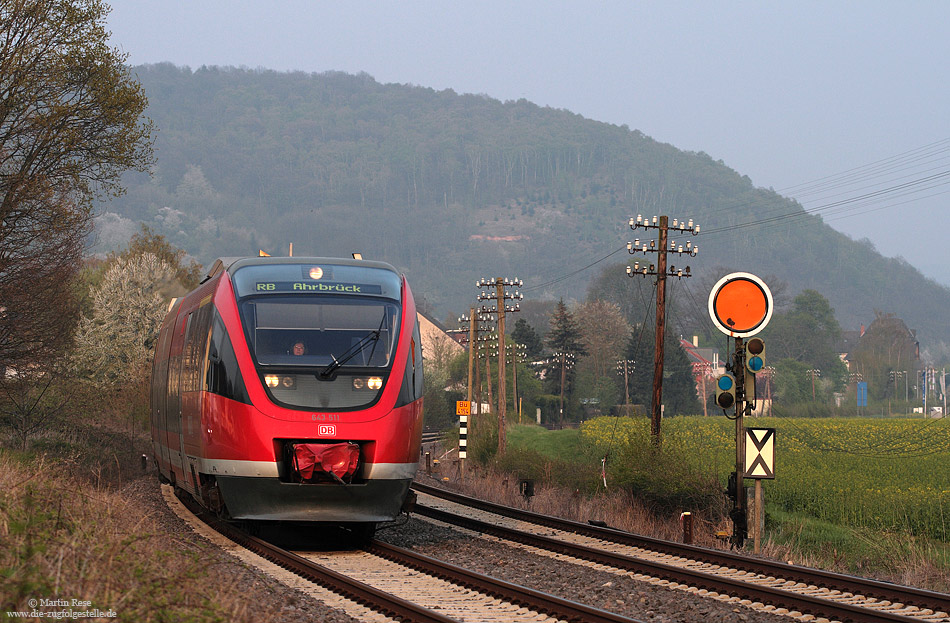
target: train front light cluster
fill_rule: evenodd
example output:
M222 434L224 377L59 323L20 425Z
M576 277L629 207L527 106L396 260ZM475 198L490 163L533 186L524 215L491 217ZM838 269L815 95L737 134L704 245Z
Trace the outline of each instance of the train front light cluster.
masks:
M291 375L279 376L281 375L265 375L264 379L267 387L271 388L296 389L296 378Z
M379 390L382 386L382 377L370 377L366 378L362 377L354 377L352 383L353 390L361 390L365 389L374 390Z

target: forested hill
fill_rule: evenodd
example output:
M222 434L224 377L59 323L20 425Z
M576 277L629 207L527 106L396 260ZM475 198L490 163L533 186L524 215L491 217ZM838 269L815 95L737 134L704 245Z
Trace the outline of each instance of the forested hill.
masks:
M100 239L103 246L121 240L143 221L207 265L217 256L253 254L259 249L285 254L291 242L296 255L348 256L353 251L392 263L407 273L418 298L439 317L469 308L477 292L473 285L479 277L516 276L524 279L526 297L581 299L600 268L626 259L625 242L637 236L625 223L637 213L695 219L704 232L693 239L701 254L687 262L698 276L719 267L775 275L787 282L793 294L807 287L816 289L830 300L844 329L872 321L875 309L898 314L927 341L945 341L950 325L950 291L927 279L903 260L882 258L870 244L853 241L770 190L754 187L751 180L703 153L684 152L628 128L592 121L567 111L540 107L524 100L507 102L407 85L380 84L368 75L287 73L229 68L188 69L162 64L134 68L150 100L148 114L159 128L155 176L129 175L127 195L101 206ZM605 263L566 279L557 279L615 252Z

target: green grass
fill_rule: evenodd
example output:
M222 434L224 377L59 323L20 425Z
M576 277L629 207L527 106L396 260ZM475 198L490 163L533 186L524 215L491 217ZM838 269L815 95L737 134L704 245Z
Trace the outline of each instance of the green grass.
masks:
M581 453L590 451L589 444L585 443L577 429L569 429L549 431L540 426L532 425L516 425L507 429L508 442L511 447L530 449L547 458L562 460L568 457L578 457Z
M852 528L802 514L783 511L774 505L766 504L767 518L766 530L773 543L793 553L791 562L832 568L861 575L871 570L885 573L903 583L935 586L935 590L947 590L950 573L950 544L933 539L863 527ZM918 574L936 576L925 581L912 577L900 577L909 570L918 570ZM795 561L795 555L803 558Z

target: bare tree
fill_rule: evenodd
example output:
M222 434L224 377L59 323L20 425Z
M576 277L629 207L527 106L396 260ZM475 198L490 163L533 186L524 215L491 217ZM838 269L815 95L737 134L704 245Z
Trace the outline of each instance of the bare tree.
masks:
M578 322L582 340L588 353L588 357L582 359L578 366L580 371L589 371L596 377L613 379L617 360L622 359L626 340L630 333L631 329L617 304L598 300L594 300L579 306L576 311L576 318Z
M123 54L108 47L105 20L109 7L99 0L0 0L0 306L0 367L22 367L38 363L65 345L76 317L71 281L78 270L84 237L89 231L93 199L120 194L120 175L127 169L146 170L151 162L151 122L140 120L147 102L139 84L131 78Z
M32 369L18 372L9 378L0 379L0 420L12 434L15 445L21 449L26 450L31 439L40 433L48 430L61 420L72 397L67 383L61 382L58 365L53 364L42 369Z

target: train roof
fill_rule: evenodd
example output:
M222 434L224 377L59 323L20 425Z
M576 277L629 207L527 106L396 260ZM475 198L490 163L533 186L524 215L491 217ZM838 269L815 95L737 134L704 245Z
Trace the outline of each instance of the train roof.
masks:
M238 269L245 266L260 265L297 264L325 264L375 268L387 270L399 275L398 271L388 263L361 259L316 257L228 257L218 258L213 264L207 275L202 279L202 283L216 276L225 270L231 275Z

